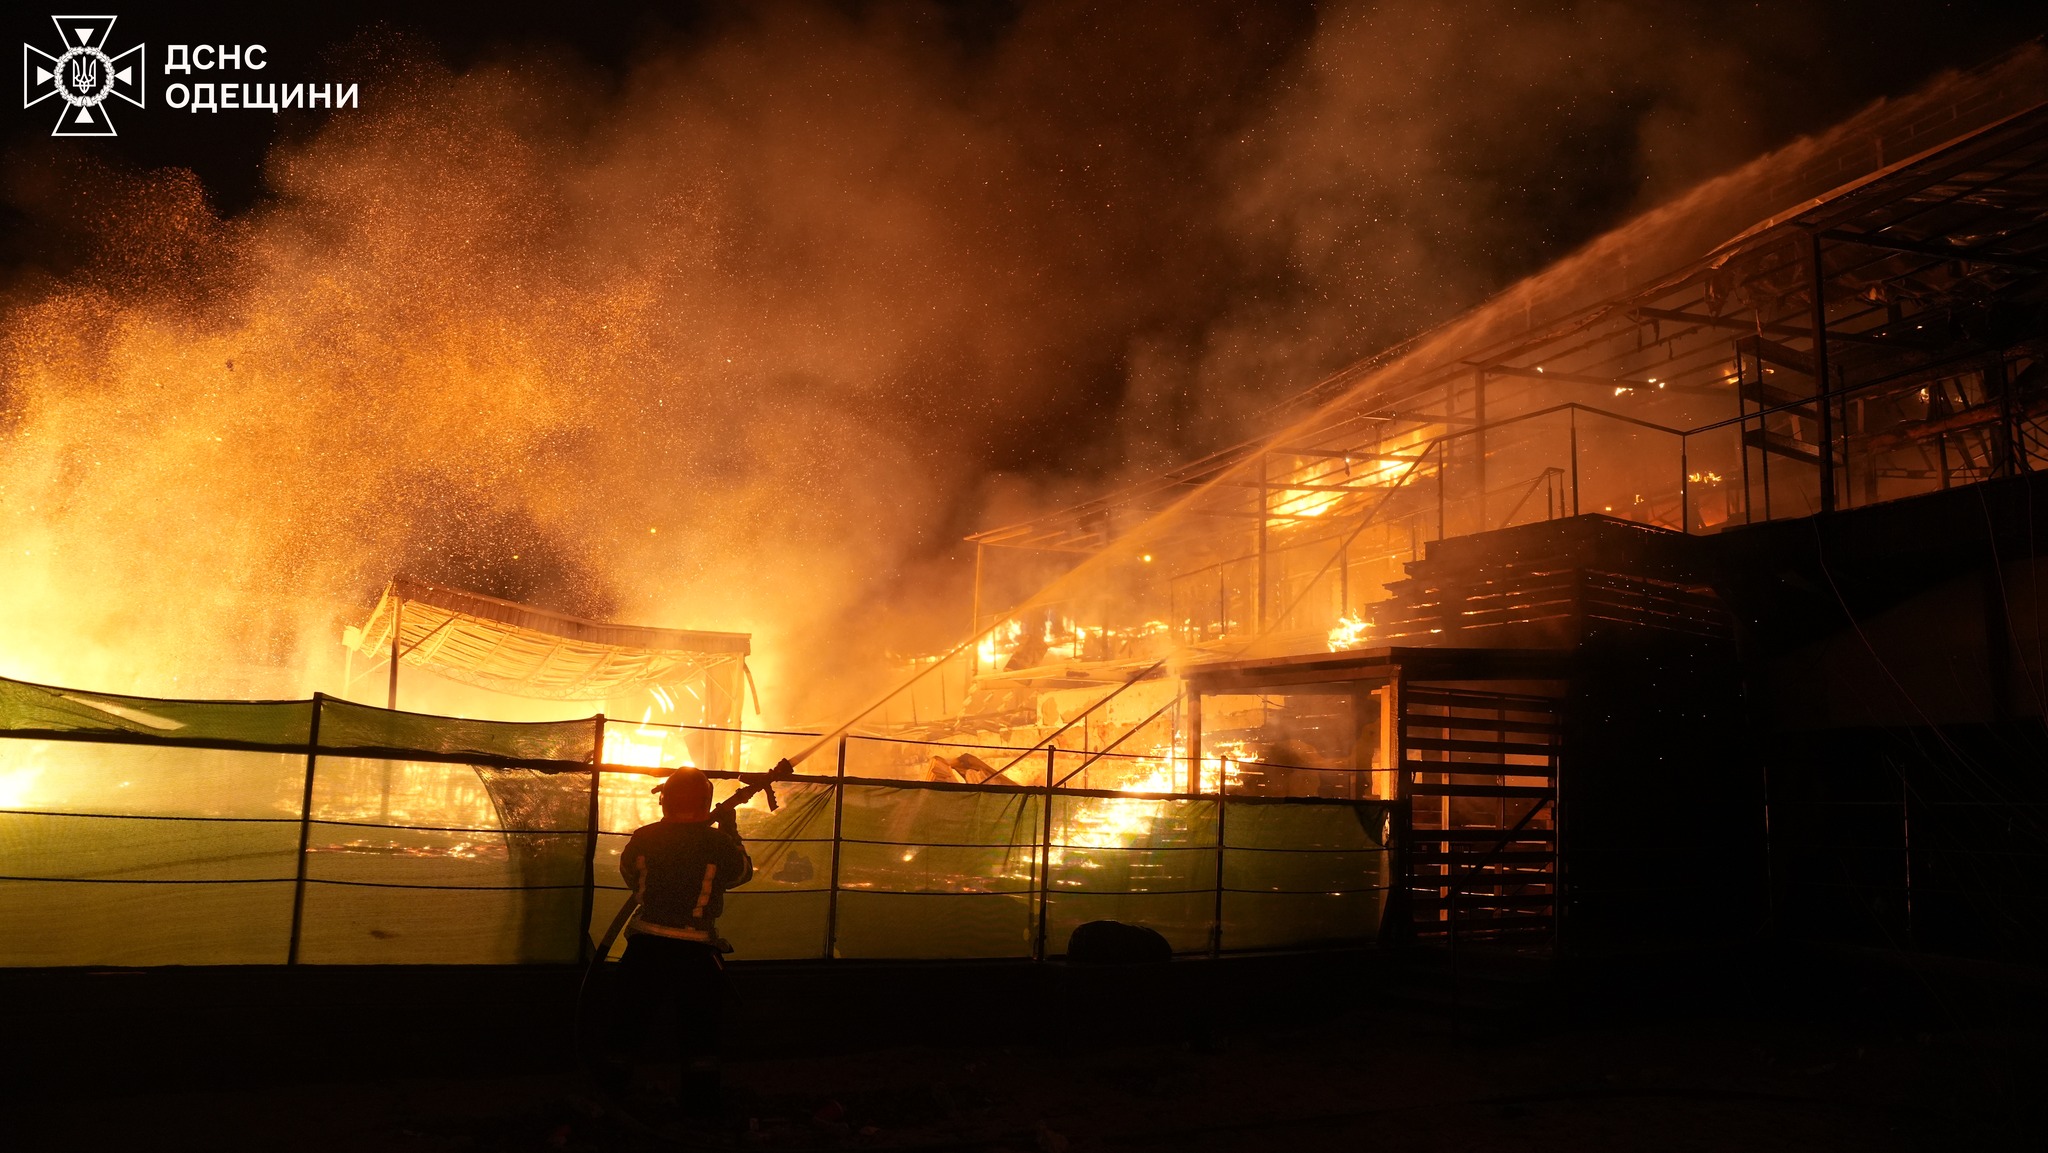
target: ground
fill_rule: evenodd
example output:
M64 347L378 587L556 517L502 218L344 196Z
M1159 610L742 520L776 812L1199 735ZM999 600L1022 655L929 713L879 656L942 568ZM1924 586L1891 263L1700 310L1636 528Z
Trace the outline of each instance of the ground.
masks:
M1793 995L1773 1004L1671 996L1669 1005L1558 994L1552 982L1419 988L1320 1010L1314 997L1280 998L1218 1026L1192 1002L1181 1024L1146 1019L1139 1037L1101 1028L1115 1001L1093 1003L1097 1019L1047 1037L1045 1014L1018 1000L965 1004L984 1040L880 1045L753 1036L728 1066L728 1116L723 1126L685 1128L659 1101L660 1067L642 1070L653 1086L623 1097L602 1093L571 1064L502 1074L370 1076L352 1067L311 1076L243 1074L232 1085L170 1075L168 1089L127 1071L113 1084L36 1094L13 1111L18 1149L514 1151L696 1148L1069 1151L1108 1150L1832 1150L2031 1149L2048 1118L2038 1087L2048 1075L2048 1053L2035 1009L1999 1013L2008 988L1950 975L1936 980L1965 983L1960 996L1919 977L1859 988L1855 997ZM474 1058L457 1035L450 1054Z

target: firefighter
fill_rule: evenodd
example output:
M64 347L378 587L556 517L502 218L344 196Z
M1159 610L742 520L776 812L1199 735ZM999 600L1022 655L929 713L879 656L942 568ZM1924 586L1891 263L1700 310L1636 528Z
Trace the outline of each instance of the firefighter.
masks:
M722 954L731 950L715 931L726 889L745 883L752 876L753 864L733 825L733 810L727 805L712 813L712 783L699 769L680 768L657 787L664 818L635 830L621 855L619 870L641 904L627 927L628 942L619 970L628 1000L613 1017L621 1027L620 1041L627 1050L637 1048L644 1034L640 1015L652 1008L673 1008L683 1069L678 1105L686 1114L708 1118L719 1111L719 1043L729 996Z

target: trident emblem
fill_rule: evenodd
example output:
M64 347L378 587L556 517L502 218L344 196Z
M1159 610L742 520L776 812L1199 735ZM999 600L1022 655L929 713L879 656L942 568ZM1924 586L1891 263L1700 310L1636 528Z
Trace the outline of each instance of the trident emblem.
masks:
M111 136L116 134L105 103L115 96L137 107L145 107L146 53L142 44L110 56L106 48L116 16L54 16L62 51L56 56L25 43L23 57L24 107L31 107L55 97L62 103L53 136Z

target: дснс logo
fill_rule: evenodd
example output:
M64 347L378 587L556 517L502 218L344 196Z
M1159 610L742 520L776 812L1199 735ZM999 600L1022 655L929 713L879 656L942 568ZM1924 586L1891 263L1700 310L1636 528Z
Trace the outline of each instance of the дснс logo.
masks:
M53 136L110 136L117 135L103 103L113 95L144 108L146 63L144 46L138 45L111 57L106 48L116 16L53 16L64 52L54 56L24 42L24 109L56 96L63 104Z

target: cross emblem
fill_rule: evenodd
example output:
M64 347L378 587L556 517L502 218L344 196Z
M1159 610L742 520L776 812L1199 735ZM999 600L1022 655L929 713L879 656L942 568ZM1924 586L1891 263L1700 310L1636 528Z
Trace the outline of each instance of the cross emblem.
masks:
M146 55L143 44L110 56L106 49L116 17L110 16L52 16L63 51L55 56L24 42L24 109L56 97L62 106L52 136L115 136L116 132L104 103L113 95L138 107L145 107Z

